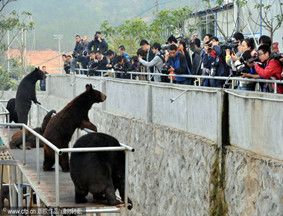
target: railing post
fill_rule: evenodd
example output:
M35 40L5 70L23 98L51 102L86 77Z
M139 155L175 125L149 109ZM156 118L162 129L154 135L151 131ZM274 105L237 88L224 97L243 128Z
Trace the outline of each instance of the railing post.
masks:
M36 114L37 118L37 123L35 124L39 127L40 124L39 119L39 109L40 111L39 107L40 109L39 104L36 105L37 109L36 108L37 112L37 116Z
M23 156L23 165L26 165L26 130L24 126L22 126L22 136L23 150L24 155Z
M23 205L23 187L22 183L23 183L22 179L23 181L22 177L22 173L16 166L16 168L18 171L19 176L18 177L18 185L17 183L18 187L18 208L21 208Z
M59 155L56 151L55 153L55 195L56 199L55 197L56 207L60 206L59 205L59 195L60 197L59 190Z
M9 144L11 140L10 133L10 126L8 126L8 142ZM10 123L10 114L7 114L7 122L5 123Z
M277 83L275 81L274 86L274 93L277 94Z
M125 191L124 195L125 211L126 215L127 215L128 199L128 152L129 151L125 150L125 185L124 189Z
M39 150L39 139L40 138L36 137L36 160L37 174L37 180L39 185L40 183L40 166L39 162L40 164L39 155L40 155Z
M147 116L146 117L147 123L152 123L152 87L149 83L147 86L147 88L146 107L147 108L146 113Z

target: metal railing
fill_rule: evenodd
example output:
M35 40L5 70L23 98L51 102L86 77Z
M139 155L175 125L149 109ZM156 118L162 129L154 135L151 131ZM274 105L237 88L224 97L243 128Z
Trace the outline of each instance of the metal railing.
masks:
M55 155L55 199L56 207L59 207L60 199L60 194L59 189L60 185L59 176L59 156L64 153L79 152L99 152L104 151L102 152L111 151L125 151L125 191L124 204L127 209L128 201L127 197L128 197L128 151L134 152L133 148L127 145L120 143L121 147L101 147L79 148L58 148L41 135L36 132L25 124L17 123L0 123L0 127L3 126L8 126L8 130L12 126L22 127L23 136L22 141L23 149L22 147L23 153L23 164L25 167L26 163L26 130L27 130L36 137L36 163L37 183L40 184L40 155L39 146L40 148L39 142L40 140L48 146L54 151ZM119 209L115 210L111 209L102 209L104 210L98 209L93 208L88 210L88 212L96 213L107 212L119 212ZM39 112L39 109L43 109L46 113L50 111L41 105L37 104L37 112ZM86 128L85 130L87 133L94 132ZM8 139L10 142L10 134ZM78 132L76 137L78 139ZM39 115L36 116L39 118ZM9 116L9 111L8 114Z
M235 82L240 82L240 81L244 82L265 83L269 83L274 84L274 93L277 93L277 86L278 84L283 85L283 77L282 80L268 79L261 79L247 78L228 76L217 76L195 75L181 75L175 74L173 75L160 73L140 72L130 72L132 71L126 72L121 71L105 70L92 70L94 71L99 74L100 74L100 77L104 77L106 73L107 74L113 74L113 77L116 78L116 74L125 74L125 73L130 75L130 79L132 80L134 76L143 75L148 77L146 81L150 81L152 77L157 76L166 77L169 79L170 83L173 83L173 77L188 78L195 79L198 81L193 83L196 86L200 86L202 82L202 80L206 79L217 80L221 80L226 82L231 81L231 87L233 90L236 85ZM77 74L89 76L89 71L91 71L90 69L86 69L76 68L74 74ZM86 73L81 73L83 72L88 72Z
M5 121L9 122L10 117L10 113L9 112L3 104L3 102L7 102L2 100L0 102L0 110L1 108L0 112L0 116L5 116L7 120Z

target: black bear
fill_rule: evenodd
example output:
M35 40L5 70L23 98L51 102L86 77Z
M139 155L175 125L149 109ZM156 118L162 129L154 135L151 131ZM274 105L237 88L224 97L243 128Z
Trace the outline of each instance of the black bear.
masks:
M15 98L11 98L13 99L10 99L7 103L6 109L8 110L10 114L9 117L9 122L10 124L13 120L14 123L18 123L18 118L17 113L15 109ZM6 122L8 122L8 119L6 119Z
M32 72L25 76L20 83L17 90L15 102L15 107L17 114L18 118L18 122L21 123L27 124L28 117L28 113L31 107L31 102L37 103L40 104L37 100L36 95L36 83L38 80L42 80L46 78L46 77L45 73L38 68L35 68Z
M98 197L105 197L107 205L117 205L122 203L116 198L115 192L118 188L122 201L124 201L125 170L125 151L109 151L105 152L72 152L70 160L70 174L75 187L75 203L83 203L87 202L86 196L89 192L93 195L94 199ZM89 133L79 138L74 145L74 148L99 147L115 147L120 146L119 141L112 136L102 133ZM132 201L128 198L129 205L128 208L132 209Z
M52 117L52 115L56 113L56 111L54 110L52 110L48 112L44 118L42 124L40 125L42 126L32 129L41 135L43 135L43 134L48 123ZM22 130L18 131L12 136L12 137L9 145L11 149L20 148L20 147L22 144ZM26 131L26 145L27 149L34 148L36 147L36 137L31 133L27 130ZM40 143L40 147L43 147L43 143L41 141Z
M5 199L10 200L9 195L9 185L2 185L2 190L0 192L0 213L1 211L5 207L4 205ZM26 190L28 189L27 186L22 186L23 194L25 194L29 191ZM32 198L33 202L33 204L36 204L36 194L33 194ZM26 200L27 197L22 198Z
M91 84L86 84L86 91L81 94L75 98L70 102L57 114L50 120L44 132L43 136L52 143L59 148L68 148L68 144L74 132L78 128L87 128L97 132L96 126L91 123L88 117L88 112L94 103L102 102L107 98L104 94L99 91L93 89ZM44 144L44 160L43 167L44 171L51 171L55 161L54 151ZM60 155L59 162L63 172L69 172L69 158L67 153L63 153L65 154Z

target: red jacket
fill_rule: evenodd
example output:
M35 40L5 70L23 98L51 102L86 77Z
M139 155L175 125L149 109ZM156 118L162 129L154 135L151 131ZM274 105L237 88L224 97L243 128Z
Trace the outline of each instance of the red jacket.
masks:
M268 61L265 68L263 68L256 64L255 67L255 69L256 71L259 76L265 79L269 79L272 77L273 77L277 80L282 80L281 74L282 72L282 68L281 63L277 60L272 59ZM283 85L277 85L277 92L283 94ZM274 89L274 85L273 83L273 87Z

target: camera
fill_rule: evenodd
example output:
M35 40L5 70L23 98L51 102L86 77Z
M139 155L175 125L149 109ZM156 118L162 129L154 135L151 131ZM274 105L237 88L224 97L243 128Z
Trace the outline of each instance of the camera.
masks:
M272 59L278 60L283 59L283 53L272 53L270 57Z
M164 74L168 74L169 72L169 70L170 66L166 64L165 63L161 69L161 73Z
M210 76L215 76L220 62L219 58L217 57L214 62L211 63Z
M169 50L170 46L170 44L164 44L162 45L161 46L161 50L164 54L166 50Z
M237 51L238 43L239 42L235 41L235 39L231 38L233 39L229 39L220 45L223 50L229 49L230 51L236 53Z
M245 63L242 63L236 66L236 71L233 71L233 75L231 76L241 76L243 72L244 73L249 73L249 69Z

